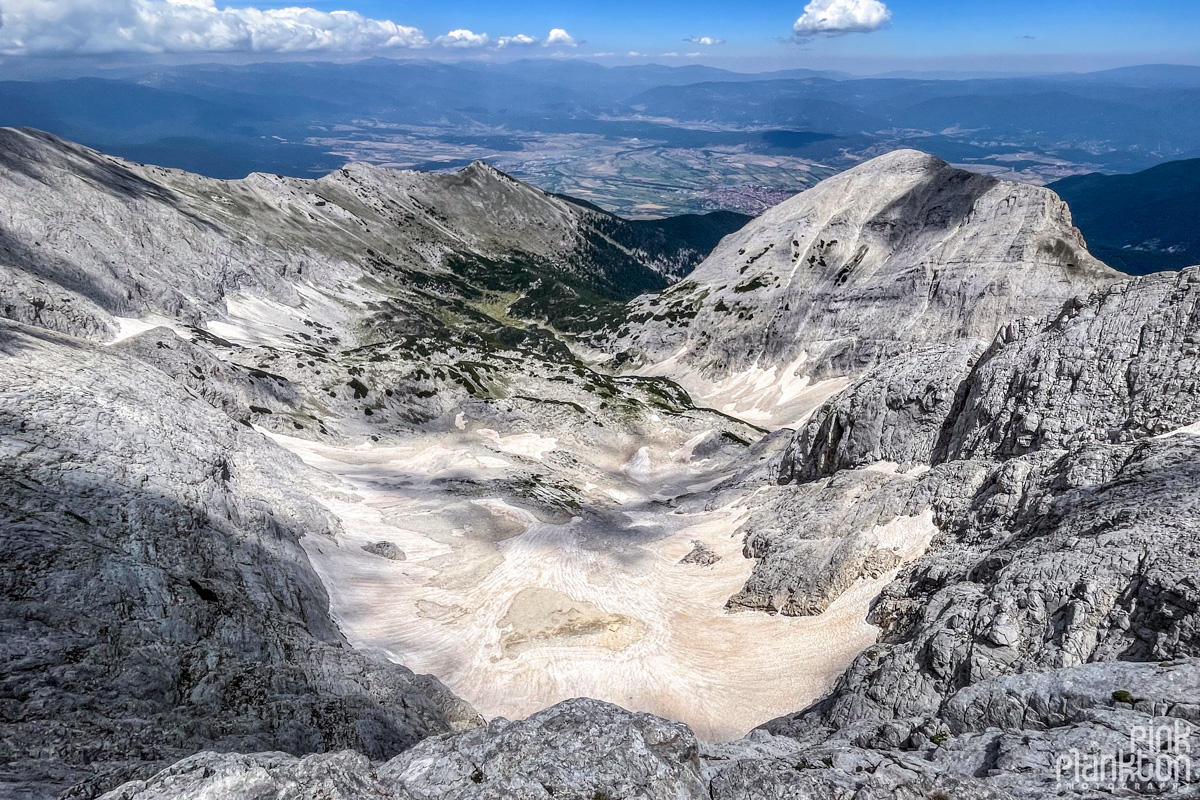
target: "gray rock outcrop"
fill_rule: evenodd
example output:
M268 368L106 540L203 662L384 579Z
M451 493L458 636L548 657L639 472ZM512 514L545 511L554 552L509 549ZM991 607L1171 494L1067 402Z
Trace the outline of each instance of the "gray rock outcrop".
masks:
M918 514L924 506L913 499L913 477L865 470L842 472L825 481L778 487L762 498L741 530L745 557L756 560L752 571L744 586L728 600L728 607L803 616L820 614L859 579L880 577L901 564L899 556L890 549L876 546L870 535L874 528L900 517Z
M979 361L960 411L955 415L943 459L1003 458L1038 450L1076 449L1093 442L1129 443L1189 425L1200 419L1200 320L1200 270L1191 268L1178 273L1161 273L1125 282L1087 298L1069 302L1050 323L1015 325L1005 330L991 352Z
M700 541L694 541L692 550L680 560L680 564L689 564L707 567L714 565L720 561L721 557L709 547Z
M57 334L0 320L0 559L4 564L0 600L0 786L33 797L51 796L73 785L82 797L154 770L199 749L308 752L353 748L376 759L392 756L427 736L475 724L476 714L435 679L350 648L330 618L328 596L298 542L302 536L325 537L337 521L295 487L304 466L156 370L121 353Z
M796 435L783 479L820 475L825 453L872 453L940 441L929 460L933 467L908 488L891 481L884 492L935 508L940 534L931 551L878 598L870 618L883 629L880 644L857 659L829 696L805 712L767 725L770 730L806 741L842 740L867 748L921 750L937 730L947 753L975 751L990 737L996 751L981 762L991 784L1028 794L1013 768L1053 773L1054 757L1084 742L1117 744L1138 725L1194 725L1198 716L1200 628L1194 583L1200 539L1200 435L1179 430L1200 420L1195 390L1196 285L1200 269L1133 280L1074 303L1043 324L1008 328L972 368L960 368L958 398L945 413L936 438L929 424L911 424L864 404L865 418L852 420L865 437L830 440L826 420L853 407L854 389L816 414L813 429ZM886 364L859 385L892 385L904 376L904 365Z
M406 553L392 542L380 541L382 542L375 542L362 546L365 551L392 561L402 561L406 560Z
M945 422L962 398L957 395L965 388L965 377L985 346L976 340L959 340L949 344L933 346L899 358L872 371L816 411L799 432L783 459L779 476L783 482L808 481L849 469L857 469L881 462L904 464L932 464L941 439Z
M347 752L296 759L279 754L240 755L198 754L145 781L133 782L105 796L104 800L182 800L201 797L219 784L228 796L298 800L373 797L401 800L500 800L504 798L587 800L602 798L640 797L649 800L684 800L708 796L702 779L698 743L688 727L593 700L581 699L564 702L516 723L500 719L464 735L433 737L385 764L373 764L360 754Z

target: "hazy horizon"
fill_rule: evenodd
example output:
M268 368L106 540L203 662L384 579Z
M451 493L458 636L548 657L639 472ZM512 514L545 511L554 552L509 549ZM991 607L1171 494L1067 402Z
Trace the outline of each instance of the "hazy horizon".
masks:
M598 59L580 55L569 58L573 62L608 68L639 66L675 69L702 67L745 75L767 75L778 72L809 70L854 78L895 77L922 77L963 80L996 78L1081 75L1142 67L1200 68L1200 55L1192 60L1153 60L1097 56L1093 62L1045 59L1041 68L1024 63L1011 65L1001 56L973 67L952 57L903 61L829 60L822 63L796 63L729 57L716 57L677 63L661 58ZM29 80L84 77L106 78L110 73L159 67L250 66L273 63L354 64L382 58L400 64L443 64L453 66L505 65L521 62L559 63L564 57L543 56L505 57L494 54L467 56L431 55L427 53L400 55L391 52L342 54L322 53L268 54L256 53L234 54L216 53L194 54L114 54L106 56L0 56L0 80Z

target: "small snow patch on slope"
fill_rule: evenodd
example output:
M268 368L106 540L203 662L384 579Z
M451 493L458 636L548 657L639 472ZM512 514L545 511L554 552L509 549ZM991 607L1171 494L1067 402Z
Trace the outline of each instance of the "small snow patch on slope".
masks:
M124 317L114 316L113 319L117 324L119 329L116 337L105 344L112 345L152 329L158 327L158 323L146 320Z
M498 449L509 454L525 456L538 460L557 448L557 439L552 437L544 437L533 433L515 434L507 436L501 436L496 430L485 428L476 431L477 435L492 443Z
M686 346L664 361L641 368L632 373L646 377L668 377L680 384L687 391L696 405L715 409L725 414L768 429L794 428L804 423L812 412L828 399L854 382L849 378L833 378L814 382L804 369L808 360L806 352L787 365L764 367L757 362L748 368L715 380L706 376L702 371L689 366L686 359L688 351Z
M1200 420L1192 424L1176 429L1160 435L1156 437L1162 439L1180 435L1187 435L1200 436Z

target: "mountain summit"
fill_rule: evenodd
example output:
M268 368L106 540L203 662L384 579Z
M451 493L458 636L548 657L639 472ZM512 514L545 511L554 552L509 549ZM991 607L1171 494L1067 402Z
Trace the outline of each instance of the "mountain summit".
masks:
M877 363L925 344L961 337L992 339L1000 325L1018 316L1044 316L1069 298L1112 283L1122 276L1090 255L1064 201L1045 188L1009 183L953 167L935 157L910 149L881 156L825 181L774 208L724 240L689 278L665 291L636 299L618 347L652 373L664 361L693 393L727 411L756 414L760 421L787 424L787 413L802 413L821 392L796 407L794 401L821 381L858 375Z

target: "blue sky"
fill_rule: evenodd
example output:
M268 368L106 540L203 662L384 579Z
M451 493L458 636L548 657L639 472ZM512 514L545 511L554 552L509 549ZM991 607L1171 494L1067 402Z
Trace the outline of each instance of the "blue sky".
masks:
M352 7L371 17L388 18L432 32L463 28L493 36L542 33L560 27L586 42L586 50L622 54L632 50L656 57L665 52L703 52L702 62L745 61L810 63L825 60L927 65L960 63L968 68L985 68L990 64L1020 70L1022 58L1032 59L1031 70L1058 63L1083 65L1161 61L1200 63L1200 0L992 0L887 0L893 17L890 27L875 32L815 39L800 47L786 42L806 3L771 0L743 3L708 0L589 0L569 3L530 0L502 3L471 0L434 3L399 0L321 0L322 7ZM726 39L722 45L703 47L681 41L690 36Z
M1015 36L1037 35L1046 47L1099 52L1117 48L1150 51L1198 49L1200 34L1200 2L1196 0L1040 0L1002 0L998 2L973 2L969 0L888 0L894 19L891 29L853 43L858 48L899 50L918 47L930 52L967 52L982 49L1012 50ZM774 37L790 36L792 23L802 14L805 3L768 0L746 3L705 0L590 0L568 3L534 0L500 3L471 0L439 3L369 0L347 4L342 0L322 0L322 5L358 8L369 16L386 17L432 31L464 27L497 35L559 27L604 47L664 47L690 35L717 36L741 47L760 49L770 46Z
M705 0L586 0L582 2L450 0L434 3L403 0L0 0L0 54L16 58L24 55L195 54L352 57L379 53L396 57L445 58L584 57L608 63L703 63L747 70L805 66L867 72L895 69L1040 70L1082 70L1151 62L1200 64L1200 0L992 0L792 0L762 0L748 4Z

